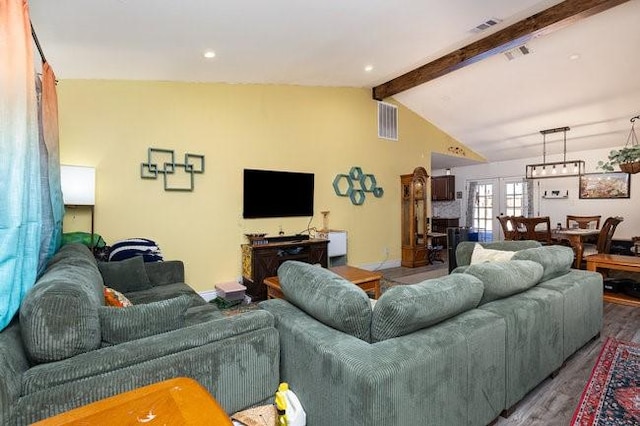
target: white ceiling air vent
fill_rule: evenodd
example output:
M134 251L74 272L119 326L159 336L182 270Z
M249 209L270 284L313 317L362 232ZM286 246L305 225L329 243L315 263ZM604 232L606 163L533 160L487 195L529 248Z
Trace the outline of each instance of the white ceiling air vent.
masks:
M398 117L397 106L383 102L378 102L378 137L380 138L397 141L398 139Z
M475 33L479 33L501 22L502 22L502 20L497 18L491 18L489 19L470 30L470 32Z
M527 55L531 53L531 51L526 45L522 45L504 52L505 57L510 61L515 59L519 57Z

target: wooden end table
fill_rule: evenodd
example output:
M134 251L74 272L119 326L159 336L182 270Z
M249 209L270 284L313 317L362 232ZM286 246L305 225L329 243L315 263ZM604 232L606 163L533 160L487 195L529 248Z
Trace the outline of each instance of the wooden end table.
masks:
M373 291L375 300L379 298L381 294L380 285L380 279L382 278L382 274L346 265L328 268L333 272L356 285L366 292L367 291ZM269 299L276 298L284 298L284 295L281 289L278 276L265 278L264 283L267 288L267 295Z

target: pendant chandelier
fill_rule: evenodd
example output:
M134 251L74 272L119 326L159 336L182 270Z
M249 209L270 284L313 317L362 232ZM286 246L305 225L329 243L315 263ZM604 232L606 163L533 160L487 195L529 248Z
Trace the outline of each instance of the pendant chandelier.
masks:
M571 129L568 127L561 127L552 129L542 130L540 132L543 136L543 163L526 165L526 179L552 178L556 177L577 176L584 174L585 164L583 160L566 160L566 133ZM546 134L563 132L563 161L551 162L546 162Z

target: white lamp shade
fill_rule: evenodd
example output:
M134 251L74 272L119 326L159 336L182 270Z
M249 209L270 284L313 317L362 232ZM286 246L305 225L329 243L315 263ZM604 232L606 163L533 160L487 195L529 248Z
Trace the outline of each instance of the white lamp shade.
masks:
M95 168L91 167L81 166L61 165L61 184L63 196L63 201L65 205L95 205Z

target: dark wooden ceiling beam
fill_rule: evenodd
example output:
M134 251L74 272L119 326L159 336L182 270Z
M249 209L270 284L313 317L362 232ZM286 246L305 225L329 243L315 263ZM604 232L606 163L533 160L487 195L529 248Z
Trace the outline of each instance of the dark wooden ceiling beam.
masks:
M373 88L372 93L374 99L381 100L417 86L493 55L498 54L523 44L533 38L548 34L586 18L624 3L630 0L567 0L558 4L455 51Z

